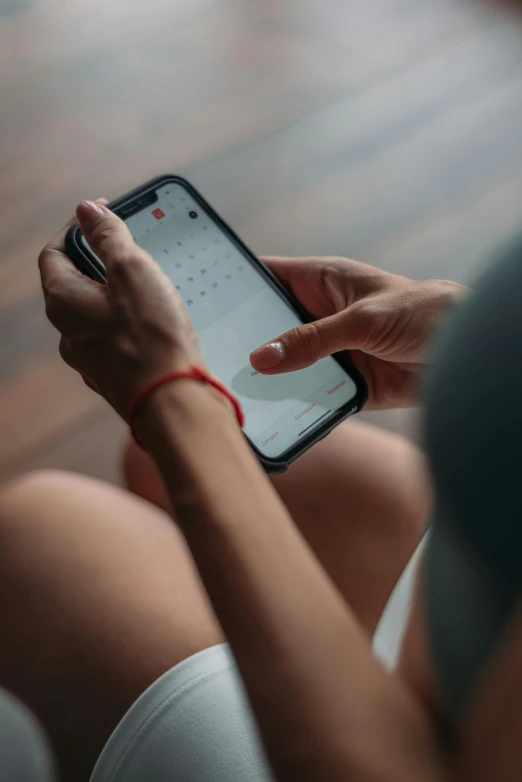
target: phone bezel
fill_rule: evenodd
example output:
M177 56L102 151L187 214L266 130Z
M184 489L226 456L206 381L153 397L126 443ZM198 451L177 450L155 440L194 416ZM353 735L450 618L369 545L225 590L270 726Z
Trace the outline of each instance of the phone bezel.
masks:
M259 271L271 287L275 289L303 323L310 322L314 319L294 296L252 252L191 183L181 176L173 174L165 174L153 179L112 201L108 204L109 208L124 219L121 213L131 202L171 182L183 186L200 206L235 245L238 249ZM353 399L331 414L327 420L278 457L273 458L267 456L259 450L245 433L246 438L267 472L272 473L284 472L288 465L315 443L322 439L343 420L352 414L361 410L367 399L367 387L363 377L354 366L347 351L331 354L335 361L343 368L356 384L356 393ZM100 282L106 282L103 265L80 243L81 232L77 223L71 226L66 236L66 252L82 273Z

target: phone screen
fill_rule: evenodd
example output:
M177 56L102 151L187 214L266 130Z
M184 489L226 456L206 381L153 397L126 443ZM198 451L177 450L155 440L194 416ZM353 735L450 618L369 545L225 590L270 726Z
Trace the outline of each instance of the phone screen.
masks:
M149 207L125 219L135 241L152 255L170 277L183 300L199 337L202 353L209 367L239 399L245 414L245 433L263 455L273 458L280 457L334 413L355 398L358 389L349 374L332 358L324 358L308 368L279 375L263 375L256 372L249 363L249 355L255 348L303 322L296 313L235 243L221 228L182 184L171 182L157 188L157 200Z

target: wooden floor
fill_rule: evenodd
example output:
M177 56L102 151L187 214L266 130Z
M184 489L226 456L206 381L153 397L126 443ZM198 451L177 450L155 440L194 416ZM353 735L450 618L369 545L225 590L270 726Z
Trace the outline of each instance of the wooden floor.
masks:
M492 246L520 227L522 216L522 23L507 12L465 0L198 0L1 0L0 19L0 481L35 466L65 467L117 480L117 452L125 430L116 417L58 358L56 335L44 319L36 262L39 248L71 214L78 199L116 195L158 173L186 173L257 252L279 254L346 254L417 278L436 276L471 280Z

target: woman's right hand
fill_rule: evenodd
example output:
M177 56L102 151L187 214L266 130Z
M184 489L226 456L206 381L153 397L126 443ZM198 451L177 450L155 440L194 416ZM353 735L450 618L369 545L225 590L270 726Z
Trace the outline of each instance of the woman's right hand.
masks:
M354 364L366 380L369 392L368 408L380 409L414 405L418 372L425 363L427 343L435 325L445 310L463 295L467 288L457 283L441 280L417 281L393 274L350 259L334 257L310 257L306 258L263 258L264 262L291 291L316 320L298 327L278 336L253 352L250 357L253 368L263 373L274 374L304 368L337 351L348 350Z

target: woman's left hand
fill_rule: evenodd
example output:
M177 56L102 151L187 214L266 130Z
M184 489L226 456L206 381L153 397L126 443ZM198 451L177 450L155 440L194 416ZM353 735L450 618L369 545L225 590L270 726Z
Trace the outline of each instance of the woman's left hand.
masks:
M108 284L100 284L80 273L65 253L64 240L69 224L44 248L39 257L39 264L48 317L61 334L60 351L65 361L82 375L87 384L94 388L125 418L133 401L141 389L154 378L170 370L181 369L192 363L205 368L198 344L197 337L174 285L151 256L135 244L127 227L116 215L100 203L82 202L77 209L77 218L83 233L91 248L105 265Z

